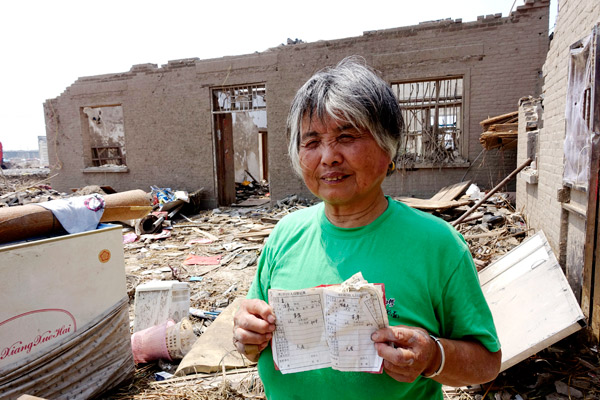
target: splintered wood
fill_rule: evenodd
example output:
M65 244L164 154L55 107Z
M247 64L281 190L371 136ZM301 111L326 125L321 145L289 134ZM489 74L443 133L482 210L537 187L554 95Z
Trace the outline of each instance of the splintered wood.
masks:
M518 133L518 111L513 112L490 118L480 122L484 132L480 135L480 142L486 151L496 148L508 149L508 148L516 148Z

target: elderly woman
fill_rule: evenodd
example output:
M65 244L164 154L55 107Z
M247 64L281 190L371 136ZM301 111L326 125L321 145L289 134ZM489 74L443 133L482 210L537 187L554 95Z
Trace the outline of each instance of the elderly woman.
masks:
M299 90L292 104L288 120L290 138L289 153L293 165L312 193L323 201L317 205L292 213L281 220L272 233L261 255L256 276L246 299L235 316L234 341L238 350L259 363L259 371L268 399L442 399L441 384L457 386L486 382L495 378L500 368L501 351L490 311L482 294L470 252L462 237L444 221L408 207L385 196L381 187L383 180L393 171L403 124L398 104L389 86L370 69L355 59L346 59L335 67L318 72ZM275 368L269 343L277 324L272 308L266 302L268 289L299 289L342 282L360 271L368 282L385 284L390 327L374 331L371 338L378 353L384 360L384 373L344 372L326 368L283 375Z

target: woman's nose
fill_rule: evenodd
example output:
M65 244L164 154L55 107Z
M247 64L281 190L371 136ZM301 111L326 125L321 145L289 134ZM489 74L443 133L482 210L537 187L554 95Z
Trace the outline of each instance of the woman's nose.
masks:
M336 145L338 143L328 143L323 145L322 148L321 162L326 165L336 165L342 162L343 157Z

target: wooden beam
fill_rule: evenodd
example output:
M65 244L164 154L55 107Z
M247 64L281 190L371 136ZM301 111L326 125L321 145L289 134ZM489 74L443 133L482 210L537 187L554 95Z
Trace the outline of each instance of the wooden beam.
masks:
M492 123L500 121L504 119L511 118L518 115L518 111L514 111L509 113L489 118L480 122L480 125L484 126L485 125L492 124Z

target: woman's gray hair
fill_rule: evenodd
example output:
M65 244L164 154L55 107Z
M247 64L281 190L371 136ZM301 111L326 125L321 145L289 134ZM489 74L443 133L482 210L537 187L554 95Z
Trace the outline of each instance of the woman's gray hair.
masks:
M289 145L288 150L292 165L295 171L301 176L301 169L299 157L300 140L302 128L302 120L305 115L311 120L315 118L323 121L327 116L343 122L349 122L357 128L369 130L378 144L394 161L397 155L403 125L403 121L398 102L389 85L370 68L366 64L363 58L354 56L346 58L334 67L328 67L316 73L299 89L292 103L287 121L287 127L289 138Z

